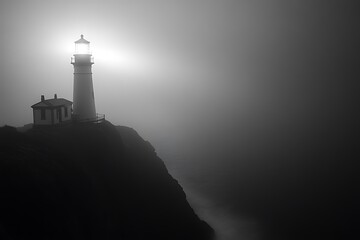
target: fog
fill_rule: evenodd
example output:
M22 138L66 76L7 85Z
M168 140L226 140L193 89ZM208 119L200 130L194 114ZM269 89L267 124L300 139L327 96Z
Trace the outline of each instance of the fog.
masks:
M315 230L308 230L305 219L322 219L324 212L344 212L335 202L342 203L346 194L354 199L353 190L338 192L341 188L357 181L355 170L357 165L350 156L356 153L359 116L357 102L359 87L357 46L360 34L356 30L358 19L355 3L350 1L249 0L141 1L37 1L13 0L0 2L0 125L20 126L32 122L31 105L39 101L41 95L51 98L54 93L72 101L72 66L70 62L75 42L82 33L90 42L94 58L93 75L97 112L105 115L113 124L130 126L152 143L172 174L181 183L197 213L212 225L223 240L238 239L296 239L295 232L300 231L307 240ZM329 198L336 199L322 205L317 202ZM322 234L327 227L344 225L338 223L320 228ZM310 210L319 206L323 208L319 213ZM294 219L286 214L289 209Z

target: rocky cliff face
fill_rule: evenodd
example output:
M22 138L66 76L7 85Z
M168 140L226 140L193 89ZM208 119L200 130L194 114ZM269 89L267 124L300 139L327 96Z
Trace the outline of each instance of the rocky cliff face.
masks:
M10 127L0 127L0 186L1 192L0 203L0 239L126 239L209 240L214 238L214 232L208 224L198 218L188 203L184 191L175 179L170 176L163 162L157 155L151 144L145 141L132 129L125 127L116 127L108 122L98 124L71 125L55 128L34 128L21 133Z

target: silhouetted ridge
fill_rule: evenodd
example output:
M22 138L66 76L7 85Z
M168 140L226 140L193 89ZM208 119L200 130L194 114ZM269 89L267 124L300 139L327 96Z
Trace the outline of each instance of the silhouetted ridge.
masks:
M144 140L132 129L125 127L116 127L108 122L98 124L82 124L48 128L44 127L31 129L21 134L14 128L7 126L0 128L0 179L1 198L0 211L0 239L132 239L206 240L213 239L213 229L198 218L188 203L184 191L175 179L170 176L163 162L157 155L150 143Z

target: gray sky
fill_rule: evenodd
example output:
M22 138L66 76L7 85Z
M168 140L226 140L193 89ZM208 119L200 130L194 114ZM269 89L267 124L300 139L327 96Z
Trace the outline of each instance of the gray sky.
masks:
M41 94L51 98L54 94L72 100L73 69L70 60L75 42L82 33L90 42L95 62L93 69L94 88L97 112L106 114L106 118L114 124L133 127L154 145L172 173L185 187L190 199L198 212L210 221L224 239L263 239L259 215L246 213L247 198L242 203L238 194L230 193L244 191L248 188L263 189L253 176L257 175L259 179L268 177L269 166L295 167L309 151L294 146L315 145L328 137L329 129L336 132L333 137L348 137L350 126L359 118L354 104L358 92L355 50L359 39L355 1L307 0L204 0L182 1L169 0L117 1L105 0L49 1L1 0L0 8L0 124L20 126L32 122L31 105L39 101ZM292 166L284 165L276 160L283 157L294 162Z

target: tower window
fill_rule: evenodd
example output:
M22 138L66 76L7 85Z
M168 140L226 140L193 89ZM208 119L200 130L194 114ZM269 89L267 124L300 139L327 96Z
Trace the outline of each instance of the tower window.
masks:
M66 106L64 110L65 110L65 117L68 117L68 108Z
M45 120L46 118L46 109L41 109L41 120Z

